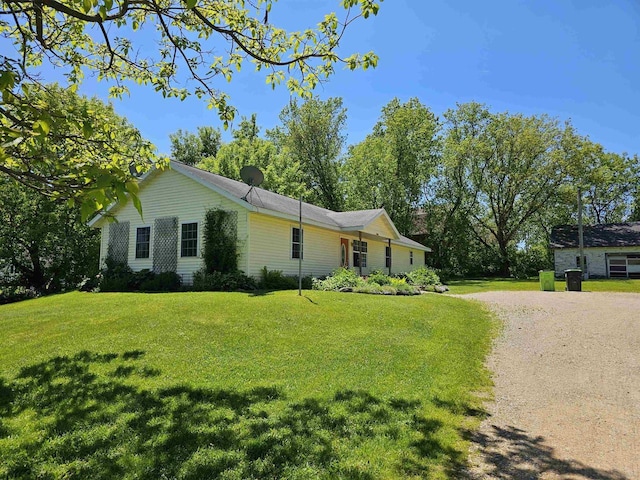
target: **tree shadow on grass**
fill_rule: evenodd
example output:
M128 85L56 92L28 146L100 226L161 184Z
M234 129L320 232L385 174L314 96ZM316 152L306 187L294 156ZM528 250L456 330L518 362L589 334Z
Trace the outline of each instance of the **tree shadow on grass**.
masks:
M557 458L554 453L554 449L546 444L544 438L540 436L531 436L526 431L510 426L504 428L493 425L489 434L477 432L467 432L467 436L479 450L480 459L484 466L484 471L481 477L470 474L469 478L487 478L515 480L536 480L543 474L553 474L563 478L591 480L631 480L621 472L614 470L605 470L594 468L575 460Z
M353 452L379 442L396 452L391 469L399 477L411 475L426 476L435 463L446 470L458 468L462 457L461 453L441 444L437 438L442 425L438 420L424 417L421 401L400 398L382 399L363 391L340 390L328 398L287 399L280 389L268 386L249 389L219 389L181 385L155 389L146 387L145 380L162 374L159 370L143 364L144 352L137 350L120 354L81 352L74 356L57 357L23 368L12 381L0 380L0 477L17 478L186 478L327 478L370 479L389 475L376 469Z

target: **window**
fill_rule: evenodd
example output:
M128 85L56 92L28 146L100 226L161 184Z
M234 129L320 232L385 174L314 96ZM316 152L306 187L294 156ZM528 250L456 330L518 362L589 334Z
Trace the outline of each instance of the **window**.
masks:
M413 253L411 250L409 253L409 261L410 265L413 265Z
M144 259L149 258L150 254L150 227L138 227L136 233L136 242L135 259Z
M291 259L303 259L303 231L296 227L292 227L292 238Z
M426 250L424 253L424 264L427 265L428 265L428 253Z
M367 267L367 242L362 242L354 239L353 244L353 263L354 267Z
M387 268L391 267L391 248L390 246L386 246L385 249L385 265Z
M195 223L186 223L182 224L181 247L181 257L195 257L198 255L197 248L198 228L198 224L194 222Z
M580 261L580 256L576 256L576 268L581 268ZM585 271L587 268L587 258L588 257L584 256L584 263Z

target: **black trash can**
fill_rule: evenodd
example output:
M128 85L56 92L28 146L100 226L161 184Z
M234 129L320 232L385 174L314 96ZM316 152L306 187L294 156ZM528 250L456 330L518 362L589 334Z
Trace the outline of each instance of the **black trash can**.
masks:
M582 284L582 269L568 269L564 271L565 275L566 285L566 291L576 291L580 292Z

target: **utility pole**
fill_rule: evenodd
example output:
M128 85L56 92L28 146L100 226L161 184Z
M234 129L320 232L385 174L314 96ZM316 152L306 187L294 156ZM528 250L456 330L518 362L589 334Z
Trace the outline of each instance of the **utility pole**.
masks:
M579 262L580 268L582 272L582 278L585 279L586 277L585 264L584 251L584 247L583 224L582 213L583 213L581 188L579 186L578 191L578 231L579 253Z

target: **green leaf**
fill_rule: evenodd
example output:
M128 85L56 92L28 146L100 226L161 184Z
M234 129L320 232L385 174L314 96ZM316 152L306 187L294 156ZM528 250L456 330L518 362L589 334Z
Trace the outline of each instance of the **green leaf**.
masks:
M50 131L50 127L49 123L45 120L41 118L35 122L34 121L33 130L44 135L48 135Z
M92 136L93 132L93 127L90 121L85 121L82 128L84 137L88 139Z
M185 0L186 5L188 9L192 9L196 6L197 0Z
M130 196L132 200L134 206L138 212L142 220L144 220L143 215L142 209L142 205L138 196L130 192Z
M81 218L82 222L86 222L92 214L96 213L95 201L91 199L87 199L82 202L81 207Z
M130 180L125 183L125 187L126 191L133 195L137 194L139 190L139 186L137 181L135 180Z

